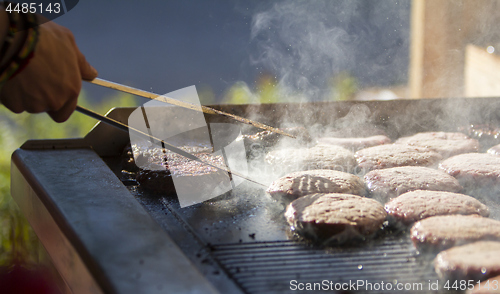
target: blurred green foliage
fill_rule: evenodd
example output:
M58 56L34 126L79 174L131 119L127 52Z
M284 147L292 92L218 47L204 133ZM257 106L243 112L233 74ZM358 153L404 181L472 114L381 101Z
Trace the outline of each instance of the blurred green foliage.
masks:
M75 112L67 122L60 124L53 122L47 114L14 114L0 104L0 266L12 264L13 261L21 262L28 265L43 262L46 257L42 246L25 218L24 218L10 195L10 164L12 152L29 139L48 139L82 137L95 125L96 121L81 114ZM90 103L82 91L79 100L79 105L89 108L99 113L104 114L114 107L137 106L136 100L132 95L120 94L105 99L100 103Z
M341 72L332 79L331 86L334 90L333 95L334 100L346 101L347 100L354 100L355 96L359 89L358 82L356 78L347 72Z
M236 82L233 86L229 88L221 103L228 104L247 104L270 103L275 103L280 102L280 96L279 91L278 84L274 76L268 74L264 74L259 76L256 82L256 86L254 91L251 90L246 83L242 82Z
M259 103L259 99L254 95L246 83L242 82L237 82L232 86L230 87L223 99L221 103L224 104L246 104Z
M251 89L245 82L237 82L228 90L223 98L221 103L228 104L248 104L271 103L308 101L312 97L303 97L303 94L290 92L290 89L284 89L279 84L275 77L269 74L262 74L256 81L254 89ZM347 72L341 72L330 79L329 88L329 95L322 98L326 100L353 100L359 90L358 79Z

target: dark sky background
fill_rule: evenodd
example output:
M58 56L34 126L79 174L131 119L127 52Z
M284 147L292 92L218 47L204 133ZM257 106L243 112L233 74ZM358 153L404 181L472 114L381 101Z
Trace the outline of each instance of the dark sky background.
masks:
M284 62L270 63L268 50L286 50L290 37L283 37L284 32L293 36L297 27L288 27L295 17L302 35L296 35L313 43L306 47L297 47L285 62L295 64L293 58L299 59L303 51L317 43L323 53L330 52L328 46L319 41L312 41L305 33L313 35L318 28L324 29L326 38L333 32L340 32L337 39L348 44L341 49L349 54L349 58L309 54L330 61L326 74L334 74L344 69L358 78L362 86L381 86L407 82L410 1L383 0L379 1L361 0L313 1L308 2L292 1L226 1L222 0L176 1L82 0L73 10L54 21L71 29L81 50L102 78L163 94L191 85L211 87L217 97L221 97L227 89L237 81L243 81L252 88L260 73L270 73L280 79ZM97 86L85 84L83 89L97 100L111 93ZM269 19L269 30L255 29L254 21L259 13ZM320 74L309 77L311 84L321 88L325 82ZM293 40L298 46L304 40ZM291 3L297 3L296 7L290 8ZM314 13L321 13L320 17L315 17Z

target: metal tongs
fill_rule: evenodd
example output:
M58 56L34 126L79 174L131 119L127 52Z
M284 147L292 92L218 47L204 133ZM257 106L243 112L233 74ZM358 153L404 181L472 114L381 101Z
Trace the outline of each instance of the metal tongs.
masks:
M232 114L209 107L201 105L197 105L182 101L170 98L165 96L142 90L131 87L113 82L98 78L88 82L93 84L135 95L154 100L163 102L184 108L209 114L213 114L223 116L234 120L240 122L251 125L255 127L276 133L287 136L292 138L296 138L296 136L287 133L277 128L272 127L259 122L254 121Z
M271 127L264 124L205 106L200 106L170 98L164 96L112 82L97 78L89 82L90 83L117 90L124 92L159 101L185 108L205 113L225 116L237 121L245 123L262 129L267 130L294 138L296 137L276 128ZM266 187L268 186L249 178L246 176L230 170L226 167L220 166L203 160L197 157L150 134L141 131L128 125L97 113L93 111L77 105L76 111L126 132L132 132L147 139L151 139L156 141L161 142L162 147L187 158L227 172L231 175L233 175L262 186Z

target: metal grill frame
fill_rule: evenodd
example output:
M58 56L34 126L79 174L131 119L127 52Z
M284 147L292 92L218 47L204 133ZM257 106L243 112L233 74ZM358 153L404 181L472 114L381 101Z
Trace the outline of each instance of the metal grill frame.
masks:
M231 293L260 291L271 285L250 278L259 276L260 267L245 266L246 259L230 259L227 254L235 246L247 247L242 253L260 258L263 245L298 250L298 255L316 251L319 258L337 265L336 257L347 266L346 273L368 273L368 266L384 263L371 255L391 245L390 239L378 249L374 247L335 252L309 247L301 243L279 242L257 243L247 239L229 244L212 244L183 221L182 214L175 214L176 207L135 192L133 186L126 187L116 176L114 161L128 141L128 136L106 125L98 124L84 139L28 141L14 153L12 161L12 195L40 238L69 287L75 292L130 293L156 293L166 289L180 293ZM314 113L315 122L322 125L336 125L354 109L370 109L369 117L364 118L383 127L392 138L433 129L448 131L454 126L470 123L472 114L476 122L500 122L500 99L496 98L438 99L359 102L321 102L305 104L291 104L219 106L215 108L277 126L282 121L308 125L311 114L302 110L304 107ZM414 257L407 243L402 243L405 250L393 250L402 269L406 257L410 259L409 264L427 267L430 261ZM132 109L114 109L107 115L125 123ZM349 254L359 256L354 265L359 263L365 267L360 271L348 264ZM422 279L433 279L433 270L422 274ZM207 116L207 120L213 122L226 122L220 118ZM296 261L286 259L285 266ZM461 106L455 109L448 109L450 105ZM279 260L276 270L283 261Z

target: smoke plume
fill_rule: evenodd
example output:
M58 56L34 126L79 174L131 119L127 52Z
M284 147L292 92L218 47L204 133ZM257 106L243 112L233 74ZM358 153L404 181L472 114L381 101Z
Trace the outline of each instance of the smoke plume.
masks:
M251 34L252 42L257 48L256 53L252 58L252 64L260 68L262 74L271 73L275 75L280 89L287 101L306 100L321 100L330 95L332 79L341 72L348 72L368 82L379 79L382 71L386 77L394 72L394 59L407 62L408 23L409 19L407 3L401 5L396 1L338 1L285 1L276 3L267 10L256 13L253 17ZM402 75L395 75L388 80L396 81Z

